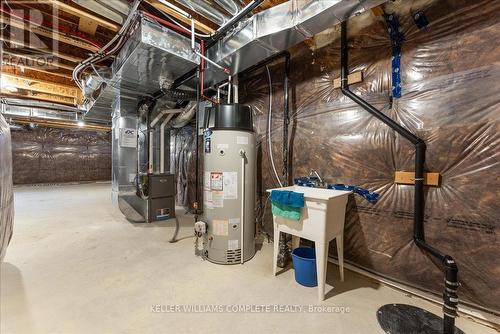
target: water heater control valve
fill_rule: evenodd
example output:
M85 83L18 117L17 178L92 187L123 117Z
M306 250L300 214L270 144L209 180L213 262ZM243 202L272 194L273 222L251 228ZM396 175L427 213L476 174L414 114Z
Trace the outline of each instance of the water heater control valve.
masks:
M197 237L201 237L202 235L206 234L207 230L207 225L206 223L202 221L197 221L199 222L195 222L194 229L195 234Z

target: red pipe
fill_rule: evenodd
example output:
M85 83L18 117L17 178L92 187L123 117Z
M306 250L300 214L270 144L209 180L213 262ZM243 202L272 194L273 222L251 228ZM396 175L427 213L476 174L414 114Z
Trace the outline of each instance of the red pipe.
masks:
M221 104L217 101L209 97L204 95L204 78L205 62L204 58L201 58L200 80L201 80L200 86L200 90L201 90L200 94L202 98L210 101L215 104ZM200 41L201 53L203 55L205 55L205 44L203 40Z
M191 34L184 29L170 22L147 12L143 12L144 15L152 19L161 24L178 32L187 37L191 38ZM201 79L200 87L200 95L202 99L210 100L210 101L218 105L218 102L209 97L204 95L204 80L205 60L201 57L200 72L200 81ZM195 38L199 41L201 50L201 54L205 55L205 46L203 40L195 36Z
M162 25L172 29L181 34L182 34L187 37L191 37L191 34L184 29L168 21L154 15L147 12L142 12L144 15L156 21ZM195 37L195 38L199 40L199 38Z

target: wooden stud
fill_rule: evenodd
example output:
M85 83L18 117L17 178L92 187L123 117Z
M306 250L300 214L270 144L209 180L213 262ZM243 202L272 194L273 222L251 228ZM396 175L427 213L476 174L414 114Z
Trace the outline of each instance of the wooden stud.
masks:
M184 23L189 27L190 27L191 23L190 19L170 8L160 3L153 0L146 0L148 3L157 9L167 14ZM204 24L196 20L195 21L195 28L201 32L210 34L215 32L215 30Z
M32 99L45 101L74 106L76 105L76 99L68 97L38 92L33 92L31 91L27 93L21 92L14 93L2 91L2 96L23 97Z
M371 8L371 10L374 16L378 16L377 17L385 15L384 14L384 10L382 5L379 6Z
M71 79L71 77L57 76L58 73L48 71L44 72L38 71L37 69L33 70L23 67L17 67L6 65L8 66L2 66L0 75L4 74L3 73L31 78L34 80L38 79L58 84L64 84L73 87L77 87Z
M358 83L363 81L363 76L361 71L357 71L359 72L354 72L348 75L348 83L349 85ZM335 89L341 88L341 78L337 78L333 80L334 88Z
M84 17L95 21L99 25L103 27L116 32L120 29L119 25L112 23L88 12L80 9L74 6L69 5L61 1L57 0L37 0L37 2L46 4L47 2L60 10L79 17Z
M27 70L43 73L48 75L62 77L60 78L72 79L72 75L69 73L61 73L53 71L49 71L42 68L35 67L22 65L18 65L16 66L8 64L2 64L2 69L5 70L5 69L10 70L14 70L19 68L24 69L29 69Z
M26 23L20 19L13 17L8 18L1 14L0 19L0 24L7 24L13 27L20 29L25 30L30 32L41 36L48 37L56 41L74 46L94 52L98 50L97 47L87 42L70 37L62 33L40 26L29 23Z
M20 124L29 124L31 123L39 125L44 126L59 128L74 128L83 129L76 122L66 121L57 120L43 119L32 117L25 117L14 115L12 116L8 116L9 119L12 119L13 122ZM84 129L88 130L103 131L107 132L111 131L111 126L102 125L98 124L86 123L83 128Z
M0 41L2 41L15 45L26 48L29 48L45 54L48 55L53 55L56 57L69 61L77 63L82 61L83 59L84 58L76 57L71 55L60 53L54 50L43 49L32 46L31 46L23 41L15 39L8 38L0 35Z
M78 89L74 86L64 85L66 84L53 83L48 81L22 76L9 74L5 73L1 73L2 77L8 78L9 82L15 87L21 89L37 92L74 98L74 99L78 98Z
M395 183L402 184L414 184L415 174L414 172L400 171L396 171L395 174ZM425 172L424 175L424 185L439 187L440 183L440 173L438 172Z
M96 32L98 26L97 22L93 20L86 17L80 17L79 22L79 30L86 33L91 35L94 36ZM97 47L96 50L94 51L97 51Z
M36 57L38 56L16 53L4 49L3 54L18 58L27 61L18 62L17 59L7 58L4 56L2 59L2 64L7 64L15 66L23 66L27 67L31 65L35 68L46 67L48 68L49 64L44 63L40 63L40 58ZM74 67L69 65L57 62L51 62L49 66L52 66L71 71L73 71Z

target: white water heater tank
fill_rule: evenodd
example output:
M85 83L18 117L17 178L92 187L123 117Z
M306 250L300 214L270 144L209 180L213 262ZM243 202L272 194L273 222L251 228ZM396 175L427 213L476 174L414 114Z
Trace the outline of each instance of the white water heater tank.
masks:
M204 132L203 177L203 215L202 219L207 225L207 232L204 236L204 256L209 260L215 263L224 264L242 263L252 258L255 253L255 217L256 169L256 138L253 130L252 111L250 107L238 104L221 104L207 110L206 120L206 128Z

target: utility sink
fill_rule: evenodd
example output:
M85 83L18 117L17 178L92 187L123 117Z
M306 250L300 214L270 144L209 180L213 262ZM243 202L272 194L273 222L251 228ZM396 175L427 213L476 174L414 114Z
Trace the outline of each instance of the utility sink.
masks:
M279 236L280 232L288 233L295 237L293 243L293 248L297 247L301 237L315 242L317 275L318 277L318 294L319 300L324 300L326 275L326 270L328 255L328 245L331 240L336 239L338 256L340 271L340 277L342 281L344 277L343 270L343 236L346 206L350 191L335 190L331 189L307 187L297 186L293 186L271 189L266 190L270 193L273 190L281 190L292 191L304 194L305 205L301 212L301 219L298 221L279 216L273 216L274 224L274 250L273 267L275 276L277 272L277 257L279 249Z
M350 195L351 191L338 190L322 188L312 187L307 187L294 185L286 187L270 189L266 191L270 193L273 190L281 190L292 191L300 193L303 193L306 200L328 200L335 197Z

